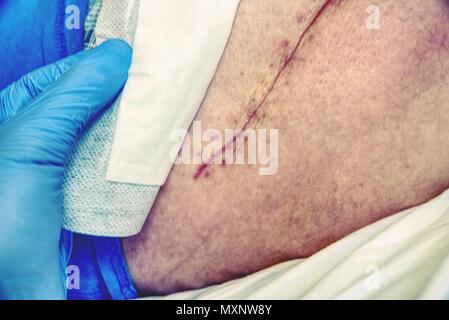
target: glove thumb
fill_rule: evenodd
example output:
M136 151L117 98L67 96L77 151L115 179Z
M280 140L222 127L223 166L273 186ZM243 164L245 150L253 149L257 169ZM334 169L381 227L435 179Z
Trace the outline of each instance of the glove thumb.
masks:
M15 125L10 122L18 122L19 131L16 136L21 134L27 142L27 154L37 157L34 161L42 160L59 165L64 165L78 136L92 119L112 103L126 82L131 61L132 50L125 42L118 40L109 40L98 47L85 53L81 60L61 76L43 92L26 106L10 121L5 124Z

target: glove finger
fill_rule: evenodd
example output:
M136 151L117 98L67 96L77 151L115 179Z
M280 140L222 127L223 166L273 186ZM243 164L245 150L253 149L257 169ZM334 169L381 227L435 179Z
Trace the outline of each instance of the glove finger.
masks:
M94 117L112 103L123 87L128 77L128 71L131 63L132 51L128 44L120 40L109 40L98 47L89 51L74 67L65 73L62 77L28 105L23 112L16 116L14 120L21 124L22 132L35 132L32 144L42 150L47 150L46 154L53 159L45 159L57 163L65 162L79 134Z
M13 117L24 107L49 87L54 82L62 76L69 69L85 56L86 52L81 52L58 61L50 65L38 69L24 76L0 92L0 125Z

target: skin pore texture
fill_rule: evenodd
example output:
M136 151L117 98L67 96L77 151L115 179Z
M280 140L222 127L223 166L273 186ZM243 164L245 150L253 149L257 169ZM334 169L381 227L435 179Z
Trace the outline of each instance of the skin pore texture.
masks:
M124 250L135 285L143 294L161 294L202 287L236 278L286 260L308 256L359 228L399 211L425 202L449 187L449 6L446 0L381 0L376 2L379 18L377 26L371 0L242 0L231 36L218 70L197 117L203 128L279 129L279 166L277 174L269 176L258 175L258 165L176 165L162 189L141 233L135 237L123 240Z

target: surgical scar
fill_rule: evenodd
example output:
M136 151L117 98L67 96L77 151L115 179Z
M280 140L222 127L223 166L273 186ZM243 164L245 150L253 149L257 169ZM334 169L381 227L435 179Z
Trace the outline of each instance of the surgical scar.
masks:
M268 66L265 77L257 85L251 93L247 102L244 108L244 115L240 121L241 125L240 133L224 144L221 150L212 155L209 159L201 164L196 171L193 177L194 181L205 174L204 173L210 174L207 170L217 157L221 156L228 148L235 147L235 142L239 137L250 125L259 123L265 116L261 111L268 97L279 80L291 64L293 60L297 55L300 48L304 42L308 33L314 24L319 20L329 7L338 4L341 0L327 0L317 12L307 27L302 31L297 40L293 45L287 40L282 41L279 46L278 53L275 57L275 61ZM297 17L297 23L303 23L305 18L299 14Z

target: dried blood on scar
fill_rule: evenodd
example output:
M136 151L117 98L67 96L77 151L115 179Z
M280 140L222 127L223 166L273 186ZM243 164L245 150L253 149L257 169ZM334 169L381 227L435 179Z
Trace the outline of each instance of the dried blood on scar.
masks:
M330 6L335 4L339 0L327 0L314 17L310 23L300 36L294 47L289 54L285 55L283 62L278 72L268 88L266 94L262 98L254 110L249 114L247 119L242 128L237 135L236 135L222 147L219 151L214 154L206 161L201 164L197 169L193 177L194 180L198 179L208 168L211 164L229 148L233 146L236 140L240 137L257 114L260 109L263 105L269 95L272 91L275 85L287 67L291 62L298 50L305 36L311 28L318 20L326 10ZM288 40L284 40L281 44L282 47L286 48L290 45Z

